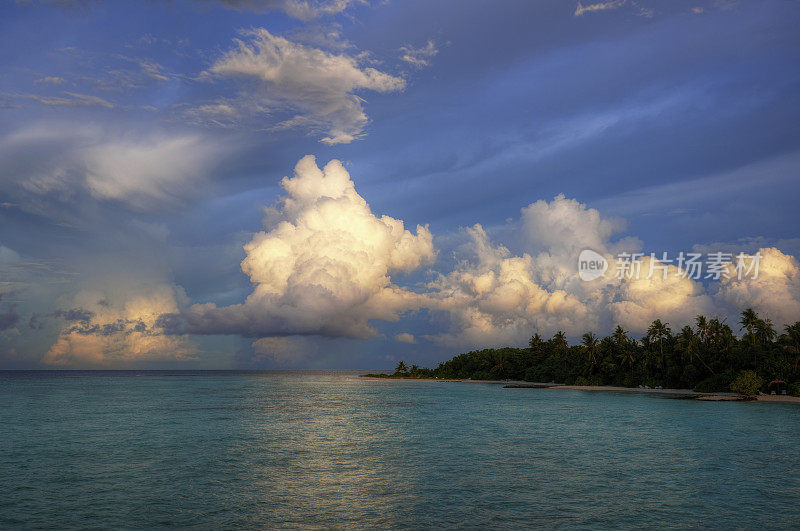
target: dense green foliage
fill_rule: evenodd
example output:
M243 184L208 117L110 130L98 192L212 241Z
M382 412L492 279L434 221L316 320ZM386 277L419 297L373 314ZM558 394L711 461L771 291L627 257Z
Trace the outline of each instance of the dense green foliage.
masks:
M747 396L755 396L765 382L752 370L745 370L740 372L731 384L731 390L737 393Z
M789 394L800 394L800 373L797 368L800 357L800 322L787 326L780 336L769 319L761 319L751 308L742 312L738 337L729 325L721 320L697 316L694 327L686 326L674 334L668 324L656 319L641 339L632 339L619 325L609 337L599 338L591 333L584 334L580 345L569 345L562 331L546 341L537 334L530 339L528 348L483 349L458 355L434 369L421 368L415 365L408 367L401 361L392 377L456 379L519 380L585 385L610 385L630 387L645 385L652 387L687 388L708 392L729 391L734 380L741 371L752 371L755 378L748 377L746 389L756 388L766 392L768 383L774 380L787 381Z

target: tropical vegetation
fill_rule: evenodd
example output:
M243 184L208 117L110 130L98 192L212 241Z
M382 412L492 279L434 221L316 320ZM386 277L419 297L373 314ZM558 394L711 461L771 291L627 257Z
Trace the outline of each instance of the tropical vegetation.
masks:
M748 395L769 391L770 382L781 381L784 389L788 387L789 394L800 395L800 321L786 327L780 334L769 319L760 317L749 307L733 327L723 320L697 315L693 326L685 326L674 332L668 323L656 319L641 338L634 338L619 325L610 336L601 338L590 332L583 335L579 344L570 345L565 334L559 330L552 338L544 339L537 333L531 337L527 348L506 347L477 350L458 355L432 369L399 363L394 373L385 377L498 380L519 380L562 383L573 385L609 385L631 387L642 386L672 388L689 388L697 391L716 392L733 390Z

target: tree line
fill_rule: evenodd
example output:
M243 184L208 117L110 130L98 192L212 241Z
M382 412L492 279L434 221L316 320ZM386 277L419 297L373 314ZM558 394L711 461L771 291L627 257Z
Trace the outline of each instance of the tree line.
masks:
M495 380L519 380L561 383L571 385L609 385L629 387L642 386L672 388L687 388L702 392L729 391L747 381L747 394L778 388L788 389L789 394L800 396L800 321L786 327L780 334L769 319L759 317L752 308L742 312L736 333L724 320L698 315L693 326L685 326L674 333L668 323L657 319L649 326L645 335L639 339L632 338L628 332L618 325L611 335L601 338L590 332L583 334L580 344L570 345L561 330L548 340L534 333L527 348L506 347L477 350L458 355L432 369L399 363L392 377Z

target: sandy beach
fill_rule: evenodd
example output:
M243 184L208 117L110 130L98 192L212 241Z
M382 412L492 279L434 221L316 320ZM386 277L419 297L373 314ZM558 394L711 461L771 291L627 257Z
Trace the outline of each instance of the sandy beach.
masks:
M515 380L487 380L457 379L413 378L379 378L362 376L362 378L381 381L404 380L416 380L446 382L476 383L500 385L510 388L550 390L574 390L598 392L623 392L657 394L674 395L705 401L737 401L746 400L743 396L730 392L704 393L696 392L690 389L659 389L635 388L612 386L584 386L539 382L530 382ZM757 396L756 401L769 402L792 403L800 403L800 397L784 395L762 395Z

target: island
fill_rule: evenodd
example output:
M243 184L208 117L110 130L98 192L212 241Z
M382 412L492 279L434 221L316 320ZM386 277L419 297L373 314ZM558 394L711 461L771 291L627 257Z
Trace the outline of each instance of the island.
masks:
M552 338L544 339L537 333L531 337L527 348L510 347L481 349L460 354L432 369L400 362L393 373L370 373L362 376L376 378L456 380L511 382L513 387L548 387L557 386L576 388L631 390L688 390L695 394L731 393L744 398L783 396L800 397L800 322L788 325L779 334L770 319L762 318L751 308L741 312L737 333L724 320L697 315L694 327L687 325L674 334L668 323L656 319L640 339L633 338L619 325L610 336L601 338L590 332L583 334L580 344L570 345L564 332L559 331ZM524 386L518 382L540 382Z

